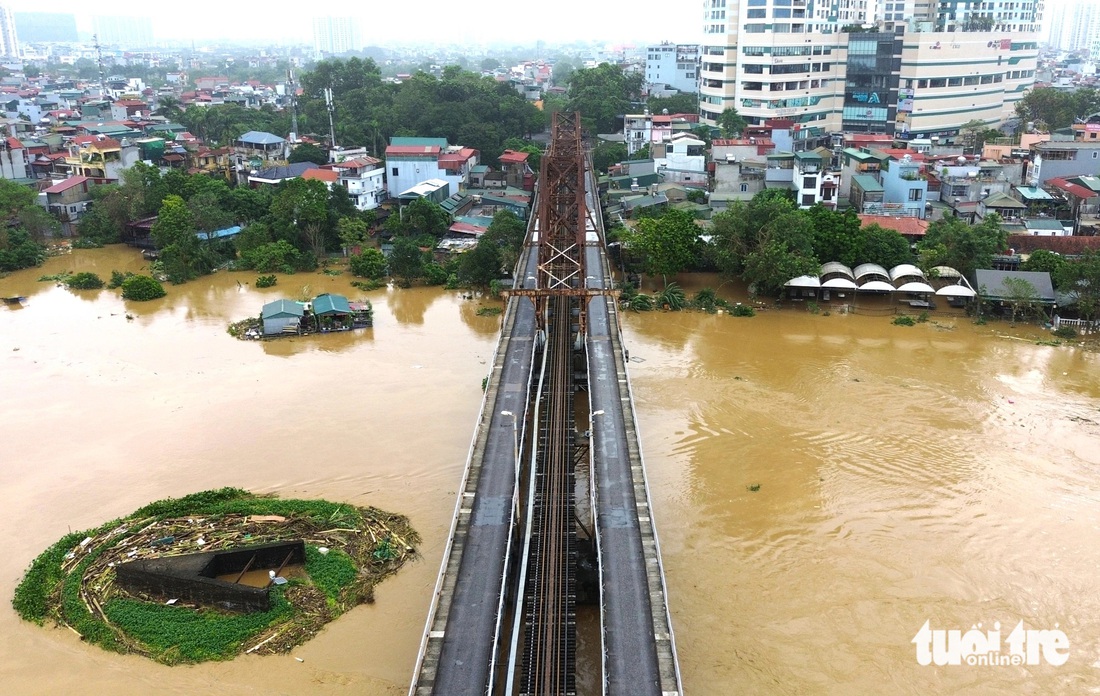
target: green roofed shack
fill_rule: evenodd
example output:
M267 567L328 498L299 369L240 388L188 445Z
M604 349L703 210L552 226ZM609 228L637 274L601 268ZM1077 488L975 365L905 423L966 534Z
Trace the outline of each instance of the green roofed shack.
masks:
M261 316L264 335L275 335L285 333L299 333L301 319L304 315L304 308L302 304L291 300L281 299L265 304L262 309Z
M348 329L352 326L351 317L352 312L347 298L341 295L325 293L316 297L312 303L312 309L317 325L317 330L322 332Z

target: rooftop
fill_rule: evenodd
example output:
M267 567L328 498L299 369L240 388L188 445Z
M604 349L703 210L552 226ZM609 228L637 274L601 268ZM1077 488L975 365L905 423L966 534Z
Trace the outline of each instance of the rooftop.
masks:
M285 143L285 139L271 133L258 131L249 131L240 136L237 141L247 144L256 145L272 145Z
M917 217L860 214L861 226L866 227L872 224L876 224L885 229L892 229L905 236L922 236L926 234L929 223Z
M49 194L53 193L54 194L60 193L81 185L88 181L88 178L84 176L75 176L77 177L72 177L45 189L45 193Z

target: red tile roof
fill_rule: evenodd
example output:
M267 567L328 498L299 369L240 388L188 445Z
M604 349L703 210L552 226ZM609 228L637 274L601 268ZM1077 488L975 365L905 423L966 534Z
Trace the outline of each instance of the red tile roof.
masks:
M381 160L365 155L358 158L328 165L325 166L334 169L359 169L375 167L382 163Z
M873 224L878 224L881 228L894 230L905 236L922 236L926 234L929 222L916 217L897 217L885 215L878 215L860 214L861 228Z
M878 151L894 158L895 159L900 160L906 155L910 156L913 161L918 162L924 162L927 158L924 154L913 150L896 148L879 148Z
M1087 199L1099 195L1083 185L1070 182L1065 178L1051 178L1046 183L1079 199Z
M441 150L440 146L434 145L430 146L394 145L387 146L385 153L388 156L415 156L417 155L429 157L438 157Z
M441 154L438 158L438 162L441 168L448 170L455 170L460 169L463 164L478 154L477 150L470 148L463 148L459 151L454 153Z
M531 153L512 151L514 150L506 149L498 159L502 163L510 163L517 164L525 162Z
M484 234L488 229L468 223L459 221L452 224L448 229L451 232L466 234L471 234L477 236Z
M88 178L84 176L75 176L45 189L45 193L60 193L81 185L88 181Z
M318 180L331 183L335 183L338 179L338 173L332 170L318 168L305 171L301 176L302 179L309 180Z

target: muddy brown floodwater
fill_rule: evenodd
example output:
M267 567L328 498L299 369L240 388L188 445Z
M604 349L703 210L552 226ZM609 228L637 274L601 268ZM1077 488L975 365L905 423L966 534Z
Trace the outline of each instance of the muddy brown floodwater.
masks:
M79 251L0 280L0 295L28 295L25 309L0 308L0 420L4 429L0 574L0 682L14 694L96 693L403 694L407 690L500 321L476 315L477 303L440 289L355 291L344 276L283 276L275 288L255 290L251 275L221 273L178 287L153 303L127 303L110 290L70 292L35 278L62 270L140 270L141 257L129 249ZM690 694L1090 693L1100 681L1100 505L1100 360L1078 349L1034 345L1041 332L951 318L912 327L894 327L887 318L770 311L749 320L693 313L624 315L631 368L685 686ZM67 629L44 630L18 621L8 600L27 563L60 535L129 513L149 500L227 485L288 496L329 498L406 513L423 536L422 558L376 588L377 603L350 611L292 654L173 668L88 647ZM979 622L1015 625L1022 618L1030 628L1062 628L1070 640L1070 659L1063 667L919 667L911 641L923 623L964 630ZM237 342L225 333L225 323L256 313L264 300L297 295L307 283L310 295L331 290L374 301L375 329L262 343Z

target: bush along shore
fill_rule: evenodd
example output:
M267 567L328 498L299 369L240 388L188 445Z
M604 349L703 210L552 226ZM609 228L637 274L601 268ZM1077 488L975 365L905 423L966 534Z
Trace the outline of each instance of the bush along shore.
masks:
M85 640L111 651L140 654L169 665L229 659L241 653L270 654L286 652L315 635L324 625L358 604L373 602L373 587L415 557L419 538L405 517L376 509L316 500L281 499L228 488L154 502L127 516L91 530L66 535L32 562L14 595L13 606L22 618L41 625L51 621L74 630ZM115 569L120 563L297 539L305 541L304 573L270 589L270 610L250 613L234 613L152 597L131 595L117 585Z

